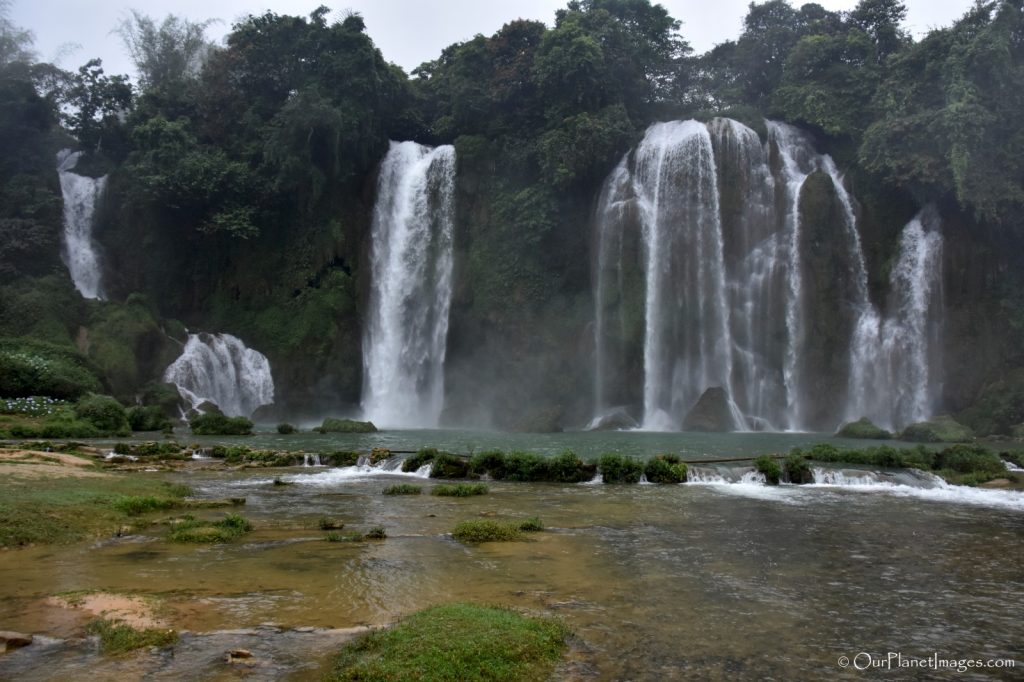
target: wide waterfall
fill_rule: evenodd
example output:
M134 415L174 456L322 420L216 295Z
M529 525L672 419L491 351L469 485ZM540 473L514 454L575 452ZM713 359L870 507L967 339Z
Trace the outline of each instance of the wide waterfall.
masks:
M937 386L929 371L928 346L941 239L918 220L904 231L900 260L893 272L889 318L884 319L869 298L867 270L856 222L854 204L831 157L817 153L807 135L787 124L766 121L767 140L737 121L716 118L707 124L691 121L651 125L639 146L624 158L606 180L597 208L595 276L596 415L624 405L635 410L647 430L676 430L706 388L722 387L730 397L735 429L831 430L846 418L865 416L895 427L929 415Z
M64 204L63 217L64 228L62 256L77 290L86 298L104 300L105 296L102 286L100 260L97 246L93 238L93 229L96 204L106 185L106 176L94 178L77 174L73 172L82 153L64 149L57 154L57 166Z
M229 334L203 334L190 334L181 355L164 371L164 381L175 385L184 399L195 409L207 401L216 404L225 415L250 417L259 407L274 403L274 386L269 360L259 352L246 346L241 340Z
M438 424L444 401L444 368L452 284L454 213L455 149L449 145L432 148L409 142L392 142L381 167L371 233L371 288L368 319L364 335L364 374L362 402L365 417L383 426L432 427Z

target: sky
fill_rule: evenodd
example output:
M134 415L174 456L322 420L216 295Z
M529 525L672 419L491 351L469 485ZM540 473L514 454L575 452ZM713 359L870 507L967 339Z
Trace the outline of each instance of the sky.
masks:
M445 46L472 38L476 34L492 35L506 22L520 18L553 23L555 10L565 6L566 0L343 0L337 4L322 0L124 0L13 0L9 17L15 25L34 32L36 52L43 61L52 61L67 69L75 69L93 57L101 58L107 74L135 73L119 36L113 31L133 7L158 20L170 13L193 21L220 20L207 30L208 37L219 42L230 31L231 23L249 14L260 14L269 9L275 13L306 16L321 4L333 8L331 19L342 19L348 9L360 13L365 21L367 32L386 58L409 71L425 61L436 58ZM721 42L738 37L749 0L660 0L673 17L682 21L681 34L699 54ZM965 13L974 0L903 0L909 11L906 26L917 38L931 29L949 25ZM829 10L847 10L856 6L856 0L816 0ZM802 0L790 0L794 7L802 5Z

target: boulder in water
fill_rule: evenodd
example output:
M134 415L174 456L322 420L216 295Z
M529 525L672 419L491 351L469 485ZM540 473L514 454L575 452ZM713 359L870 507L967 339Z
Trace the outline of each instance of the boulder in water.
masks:
M866 417L863 417L859 420L843 424L837 432L836 436L841 437L859 439L872 439L883 440L892 438L892 433L879 427Z
M587 429L589 431L604 431L634 429L639 426L638 422L631 416L625 408L615 408L609 412L595 419Z
M913 442L970 442L974 440L974 432L969 428L959 423L946 414L923 422L919 422L906 427L900 435L901 440Z
M730 406L729 396L722 387L711 387L706 390L686 416L683 423L684 430L691 431L714 432L727 432L735 430L736 426Z
M360 421L349 419L328 417L323 420L322 424L313 430L319 433L370 433L378 431L377 427L370 421Z

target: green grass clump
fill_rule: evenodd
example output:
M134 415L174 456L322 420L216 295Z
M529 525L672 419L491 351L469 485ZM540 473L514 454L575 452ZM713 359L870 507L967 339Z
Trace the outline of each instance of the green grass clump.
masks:
M342 534L338 532L333 532L329 533L325 536L325 540L329 542L361 542L367 540L382 540L387 538L386 528L381 527L376 527L369 529L365 534L356 532Z
M183 505L182 499L177 499L148 495L150 496L125 496L114 500L112 506L119 511L130 516L136 516L155 511L164 511L179 508Z
M782 469L776 460L771 455L762 455L754 460L754 468L765 477L765 480L768 485L778 485L782 474Z
M459 522L452 531L453 537L460 542L468 544L474 544L497 541L508 541L519 540L523 538L523 532L516 523L504 523L489 519L473 519Z
M365 538L370 539L377 539L379 540L386 539L387 536L385 528L379 526L370 529L365 535Z
M526 532L539 532L544 530L545 528L543 523L539 517L533 516L535 517L530 517L518 523L519 530Z
M431 490L431 494L437 496L466 497L489 494L489 489L487 485L479 483L473 484L438 485Z
M237 538L252 530L253 526L248 520L237 514L229 513L223 520L215 522L203 521L188 517L173 528L167 537L168 541L183 543L221 543L228 542Z
M410 484L397 484L386 488L381 492L385 495L420 495L422 491L422 487Z
M681 461L677 455L663 454L653 458L646 463L644 469L644 474L648 482L660 484L677 484L687 482L688 466Z
M642 462L634 458L628 457L613 453L608 453L601 456L598 461L598 467L602 475L603 482L607 484L622 483L638 483L644 470L644 466Z
M168 629L138 629L124 623L102 619L91 621L86 627L86 631L90 634L100 637L101 648L104 654L116 656L146 647L166 647L175 644L178 640L178 635L176 631Z
M792 452L784 459L783 468L787 481L794 484L807 484L813 482L813 472L807 459L801 452Z
M341 467L347 467L357 465L360 457L360 453L355 451L336 451L319 455L322 462L330 466Z
M339 530L343 528L345 524L344 523L326 516L323 516L318 519L318 527L322 530Z
M173 428L173 424L160 407L155 405L145 406L136 405L127 410L127 417L131 430L135 432L162 431L169 428Z
M435 606L416 613L392 628L370 633L341 650L332 672L324 679L335 682L362 680L399 680L414 679L424 682L458 681L463 682L504 682L547 679L566 647L567 629L557 621L528 617L509 609L455 603Z
M465 478L469 473L469 460L447 453L441 453L437 454L434 458L431 467L430 478L457 479Z
M408 473L412 473L434 460L439 453L435 448L421 448L416 454L403 461L402 466L402 471Z
M253 427L253 422L244 417L231 417L211 412L196 416L189 421L192 432L196 435L251 435Z

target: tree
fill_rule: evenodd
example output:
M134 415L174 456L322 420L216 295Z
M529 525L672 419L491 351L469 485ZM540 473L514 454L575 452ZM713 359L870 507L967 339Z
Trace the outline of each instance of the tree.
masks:
M101 151L105 142L115 147L123 136L123 120L131 104L133 93L127 75L105 76L101 59L94 59L79 68L64 96L70 111L64 114L64 123L85 149L92 151Z

